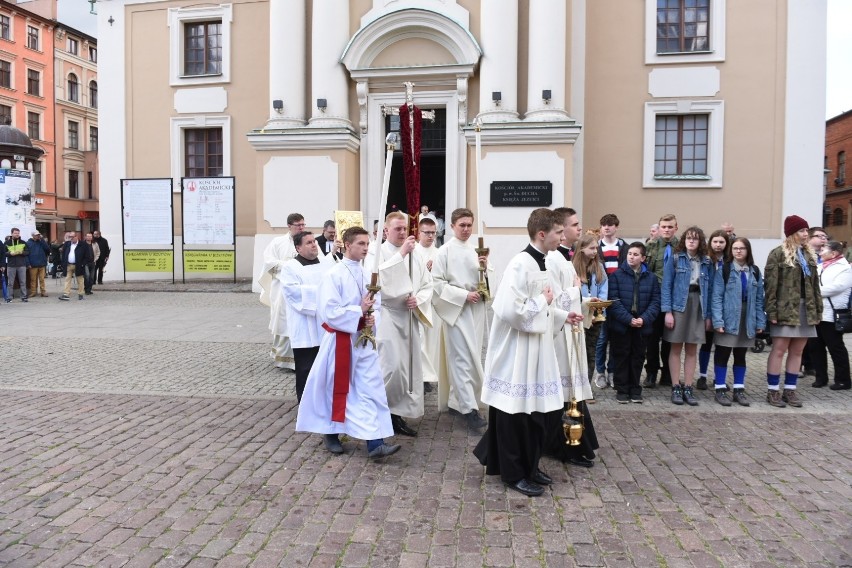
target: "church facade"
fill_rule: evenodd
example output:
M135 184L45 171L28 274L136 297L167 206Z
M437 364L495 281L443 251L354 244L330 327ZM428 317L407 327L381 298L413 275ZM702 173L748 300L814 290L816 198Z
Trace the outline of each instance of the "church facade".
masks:
M98 2L100 60L100 109L104 117L100 129L101 228L111 243L121 243L121 178L172 178L177 189L183 176L234 176L236 180L236 268L238 277L258 276L265 244L286 231L286 215L299 211L315 231L338 210L361 210L370 225L379 215L387 133L399 129L399 117L387 111L405 102L405 82L413 82L413 102L436 117L423 123L421 202L448 215L457 207L470 207L483 219L485 239L498 269L526 244L525 220L536 205L577 208L585 227L594 228L602 214L617 213L623 237L643 237L662 214L676 213L681 229L696 223L709 233L726 221L735 224L737 234L751 238L761 258L780 240L784 215L799 214L815 224L821 219L825 92L825 1L804 0L733 2L722 0L240 0L206 3L189 0L102 0ZM394 163L388 206L405 206L401 164ZM481 123L482 160L477 165L474 123ZM112 278L120 277L121 254L111 256ZM179 194L175 193L175 213L180 214Z

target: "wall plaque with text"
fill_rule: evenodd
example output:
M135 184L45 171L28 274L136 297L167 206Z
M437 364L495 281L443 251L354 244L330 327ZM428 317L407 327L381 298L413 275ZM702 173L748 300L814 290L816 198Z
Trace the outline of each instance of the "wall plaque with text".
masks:
M494 207L549 207L552 202L552 182L548 181L493 181L490 186L490 204Z

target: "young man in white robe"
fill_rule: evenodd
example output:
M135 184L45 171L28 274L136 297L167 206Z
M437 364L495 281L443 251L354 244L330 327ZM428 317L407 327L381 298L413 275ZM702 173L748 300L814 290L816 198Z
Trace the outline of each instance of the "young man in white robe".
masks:
M290 340L295 362L295 382L297 401L301 400L308 375L319 350L320 341L326 334L322 327L322 322L317 316L319 286L328 271L335 263L330 255L320 255L318 244L312 232L304 231L296 234L292 239L297 252L296 257L286 262L277 277L281 285L289 328Z
M556 249L562 236L562 217L544 207L532 211L527 224L531 244L509 262L492 304L494 316L488 343L482 401L490 406L488 428L473 452L486 468L486 475L499 475L507 486L527 496L539 496L553 480L538 468L546 435L546 413L560 413L563 407L562 383L554 346L554 329L581 321L581 316L570 314L556 305L545 263L545 254Z
M284 303L280 282L276 277L286 262L294 258L297 254L292 238L298 233L304 230L305 224L304 217L298 213L291 213L287 218L289 233L273 239L265 249L263 254L264 264L258 283L262 289L260 299L261 303L270 307L270 321L269 328L273 336L273 344L270 354L274 361L275 367L280 368L294 369L295 365L290 341L287 330L286 307Z
M367 441L368 456L372 459L379 459L397 452L401 446L385 444L384 438L394 435L377 350L370 342L358 341L360 330L375 325L376 315L367 315L371 307L377 314L380 306L380 295L371 300L367 287L371 280L361 264L368 252L369 238L367 231L359 227L353 227L343 232L344 258L330 269L320 284L318 298L318 313L326 333L321 342L319 352L309 374L297 416L296 431L323 434L326 449L333 454L342 454L344 449L339 439L340 433Z
M447 376L441 374L439 382L440 409L449 408L450 412L464 416L468 427L479 431L488 424L479 412L480 398L484 375L481 360L485 328L486 303L477 291L480 264L487 265L487 255L478 256L475 244L470 242L474 221L473 213L469 209L461 208L453 211L450 223L455 237L439 250L432 267L432 276L434 281L433 304L435 311L443 321L444 342L446 359L439 371L446 370Z
M417 436L417 431L407 424L405 418L414 419L422 417L424 413L423 373L421 363L421 329L424 325L431 326L432 314L431 306L432 288L432 278L421 256L414 254L416 243L415 237L408 234L408 216L400 212L391 212L386 218L385 223L387 239L380 247L381 253L379 268L382 304L382 314L377 327L378 350L394 432L406 436ZM375 244L366 260L366 267L374 266Z
M569 252L582 235L582 228L576 212L573 208L558 208L553 211L564 223L562 240L558 248L547 255L546 264L553 289L556 304L564 310L580 316L584 325L564 326L555 337L556 352L562 383L564 402L569 403L574 398L579 404L579 408L583 415L584 432L580 446L567 446L561 429L561 412L547 416L548 439L544 448L545 455L551 455L567 463L583 467L592 467L598 444L586 401L594 399L588 376L588 370L584 328L592 324L589 315L589 302L594 298L582 298L580 290L580 280L571 261Z
M437 384L439 379L437 370L442 362L441 341L443 325L441 319L435 315L432 319L432 326L421 326L422 335L421 362L423 372L424 392L432 392L433 386ZM429 217L425 217L418 224L418 242L415 248L415 253L421 256L426 266L427 270L431 273L439 249L435 245L437 229L435 221Z

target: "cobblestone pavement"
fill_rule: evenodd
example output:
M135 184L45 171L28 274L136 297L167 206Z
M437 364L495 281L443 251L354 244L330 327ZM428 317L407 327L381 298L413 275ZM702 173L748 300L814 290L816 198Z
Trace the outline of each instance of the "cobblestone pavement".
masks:
M252 294L110 292L97 290L84 301L58 302L54 297L0 306L4 329L0 349L4 362L0 395L0 565L193 566L825 566L852 566L852 393L810 388L811 378L801 380L803 409L772 409L760 400L766 354L749 354L751 409L721 408L701 391L699 408L673 407L662 389L646 392L647 404L618 406L609 391L598 391L598 402L591 407L601 445L597 466L587 471L545 459L542 466L556 481L542 497L531 499L507 490L498 479L487 477L470 452L476 441L454 417L437 412L434 394L427 395L427 414L419 423L420 437L398 440L404 450L380 463L368 462L363 442L348 440L344 456L329 456L316 436L294 433L295 400L292 375L272 368L267 349L266 311Z

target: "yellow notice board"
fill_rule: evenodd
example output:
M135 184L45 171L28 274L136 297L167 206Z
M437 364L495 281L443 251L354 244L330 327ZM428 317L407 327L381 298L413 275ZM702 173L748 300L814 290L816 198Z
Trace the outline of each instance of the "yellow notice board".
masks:
M173 272L173 250L124 250L124 256L125 272Z
M235 251L211 251L183 250L184 266L184 272L207 273L233 273L235 269Z

